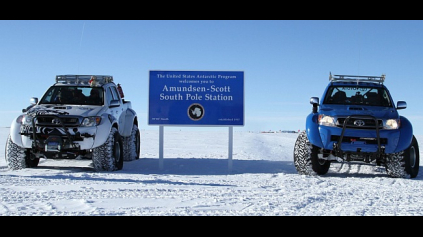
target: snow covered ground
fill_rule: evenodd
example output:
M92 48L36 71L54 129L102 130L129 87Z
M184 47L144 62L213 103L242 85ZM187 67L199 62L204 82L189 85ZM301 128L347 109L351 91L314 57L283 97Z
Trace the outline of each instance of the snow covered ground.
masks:
M4 160L4 151L0 153L0 215L5 216L129 216L133 215L166 216L176 215L183 216L225 216L229 215L258 216L329 216L423 216L423 168L416 179L394 179L386 176L384 168L367 165L349 164L334 164L326 176L314 177L298 175L293 164L293 147L297 134L283 133L255 133L241 132L234 128L234 139L232 173L228 169L228 130L210 128L194 130L165 130L165 144L163 169L159 169L159 130L152 129L141 133L141 156L139 160L124 163L123 170L115 172L93 172L90 160L41 160L38 168L15 171L9 171ZM4 146L9 132L9 128L0 128L0 143ZM418 141L423 141L423 136L417 136Z

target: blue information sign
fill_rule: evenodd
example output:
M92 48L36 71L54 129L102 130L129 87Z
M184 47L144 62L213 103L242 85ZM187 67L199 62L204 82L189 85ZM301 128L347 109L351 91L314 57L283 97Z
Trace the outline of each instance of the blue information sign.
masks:
M244 126L244 71L150 71L149 80L149 125L182 125L215 126Z

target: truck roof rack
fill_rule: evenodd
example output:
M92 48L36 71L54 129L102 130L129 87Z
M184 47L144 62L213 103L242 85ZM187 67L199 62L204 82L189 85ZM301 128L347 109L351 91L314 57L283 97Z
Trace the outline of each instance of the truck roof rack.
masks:
M376 83L383 84L383 83L385 79L385 75L383 74L380 76L368 76L348 75L332 75L330 72L329 80L332 82L357 82L357 85L359 82L363 82Z
M113 82L113 76L107 75L57 75L56 78L56 83L61 84L75 84L97 86L112 82Z

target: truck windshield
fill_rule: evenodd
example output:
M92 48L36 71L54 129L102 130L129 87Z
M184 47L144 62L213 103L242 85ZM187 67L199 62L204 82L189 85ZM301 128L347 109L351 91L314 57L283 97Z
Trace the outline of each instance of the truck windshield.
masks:
M362 105L375 106L392 107L391 101L387 91L382 88L367 87L357 86L331 86L328 91L324 99L324 104L330 104L353 105Z
M49 89L41 99L40 104L65 104L86 105L103 105L104 93L102 87L87 87L65 86L54 86L49 88Z

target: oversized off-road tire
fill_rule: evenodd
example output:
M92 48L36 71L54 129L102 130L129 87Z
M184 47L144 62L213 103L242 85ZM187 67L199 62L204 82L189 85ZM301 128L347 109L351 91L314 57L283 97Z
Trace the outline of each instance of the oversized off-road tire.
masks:
M123 143L124 161L132 161L138 159L139 159L140 153L140 132L137 126L134 123L132 130L131 135L123 138Z
M419 169L419 160L420 162L419 153L419 148L418 143L415 137L413 136L412 142L409 148L401 152L388 155L385 165L387 173L390 177L397 178L414 178L418 175Z
M320 159L318 157L319 148L311 144L308 139L306 132L302 131L297 138L294 148L294 164L296 168L298 173L302 175L323 175L327 173L330 167L330 162L326 160Z
M20 147L12 141L10 136L9 134L7 141L6 140L5 154L5 158L8 168L12 170L19 170L21 169L37 167L39 163L39 158L35 158L34 156L30 154L29 150Z
M122 138L119 133L117 129L113 127L110 132L107 141L101 146L93 149L92 158L93 166L96 171L112 171L121 170L123 167L123 143Z

